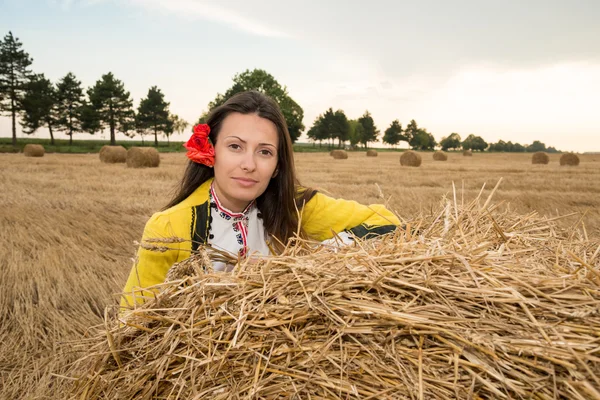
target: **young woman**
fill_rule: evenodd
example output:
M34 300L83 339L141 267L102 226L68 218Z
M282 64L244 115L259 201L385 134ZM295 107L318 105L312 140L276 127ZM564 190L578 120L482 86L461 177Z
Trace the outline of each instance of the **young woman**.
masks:
M285 120L277 104L270 98L258 92L250 91L232 96L226 103L212 111L206 124L196 125L192 136L186 145L189 161L178 192L164 210L154 214L146 224L142 240L168 249L164 251L150 250L141 246L125 287L122 306L131 306L142 301L144 292L140 290L163 282L171 266L187 258L204 243L243 257L253 255L268 255L278 250L299 232L302 237L324 242L338 234L347 240L353 236L364 238L393 231L399 223L398 219L382 205L365 206L353 201L332 198L299 185L296 175L291 141ZM213 268L218 271L229 271L232 267L216 261Z

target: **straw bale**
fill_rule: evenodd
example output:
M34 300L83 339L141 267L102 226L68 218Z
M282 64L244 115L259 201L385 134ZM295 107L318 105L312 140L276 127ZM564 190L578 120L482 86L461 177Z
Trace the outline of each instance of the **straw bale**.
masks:
M446 153L442 151L435 151L433 154L433 159L436 161L447 161L448 157Z
M560 158L560 165L562 166L566 165L571 166L578 166L580 162L580 160L576 153L564 153Z
M348 153L344 150L332 150L330 154L335 159L347 159L348 157Z
M549 157L547 153L543 152L539 151L541 152L535 152L532 156L532 164L548 164L549 162Z
M466 156L471 157L473 155L471 150L464 150L463 152L463 156Z
M404 166L418 167L420 166L422 161L421 156L417 153L413 151L409 150L402 153L400 160L401 165Z
M158 167L160 162L160 157L158 152L155 148L149 147L133 147L127 150L127 155L126 159L127 167L137 168L150 167Z
M376 157L378 156L378 152L376 150L370 149L368 151L367 149L366 156L369 157Z
M127 150L122 146L113 146L105 145L100 149L99 156L101 162L106 163L125 163L127 159Z
M43 157L45 153L45 150L43 146L39 144L26 144L23 150L23 154L28 157Z
M585 235L559 229L554 222L532 213L525 215L490 205L490 198L467 203L445 201L432 215L416 220L396 233L339 249L302 243L289 247L283 255L237 264L232 273L202 272L212 251L208 248L173 267L172 279L157 287L155 296L118 318L107 315L105 326L70 347L81 352L81 358L66 371L52 375L65 377L72 398L146 398L376 398L449 399L462 398L593 398L600 390L600 358L597 354L600 328L600 290L596 282L599 242L589 241Z

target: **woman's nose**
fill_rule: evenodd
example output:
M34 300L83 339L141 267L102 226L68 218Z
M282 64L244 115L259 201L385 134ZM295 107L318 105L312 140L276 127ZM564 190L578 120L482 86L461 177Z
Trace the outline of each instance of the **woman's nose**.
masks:
M241 168L246 171L250 172L255 170L256 166L256 164L254 159L254 155L252 152L248 152L246 153L245 153L242 160L241 161Z

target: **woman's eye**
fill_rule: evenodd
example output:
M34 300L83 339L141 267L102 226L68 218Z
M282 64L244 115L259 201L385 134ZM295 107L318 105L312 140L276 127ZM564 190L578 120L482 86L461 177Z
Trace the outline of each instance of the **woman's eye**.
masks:
M239 144L232 143L234 144L230 144L229 147L230 148L234 150L242 149L241 148Z
M272 151L265 149L263 149L259 151L261 155L270 156L274 155L273 154Z

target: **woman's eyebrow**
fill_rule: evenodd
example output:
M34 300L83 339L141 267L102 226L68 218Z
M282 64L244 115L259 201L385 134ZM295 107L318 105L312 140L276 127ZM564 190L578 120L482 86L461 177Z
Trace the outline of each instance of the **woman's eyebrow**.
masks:
M247 142L241 138L237 136L233 135L229 135L231 136L227 136L227 138L233 138L237 139L243 143L246 144ZM260 146L270 146L274 148L276 148L278 147L273 144L269 143L259 143Z

